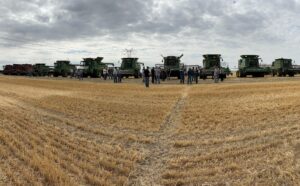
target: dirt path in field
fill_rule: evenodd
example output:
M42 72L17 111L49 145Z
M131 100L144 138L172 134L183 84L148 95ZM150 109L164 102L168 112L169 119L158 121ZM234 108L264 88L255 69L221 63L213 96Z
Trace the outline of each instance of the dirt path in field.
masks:
M161 185L161 178L163 173L165 169L166 162L168 161L170 156L173 149L173 143L172 143L177 125L181 122L181 111L184 107L187 96L188 96L190 87L185 87L180 98L178 100L173 108L162 124L160 130L156 133L152 135L155 140L154 144L149 144L148 147L144 147L149 150L146 153L146 158L139 163L134 171L129 178L128 185L141 186L157 185Z

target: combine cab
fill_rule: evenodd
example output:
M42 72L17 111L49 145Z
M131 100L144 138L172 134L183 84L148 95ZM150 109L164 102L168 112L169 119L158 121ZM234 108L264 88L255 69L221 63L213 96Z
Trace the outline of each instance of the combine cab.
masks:
M50 68L49 66L45 66L47 65L42 63L38 63L34 65L33 66L33 76L48 76L50 73Z
M120 69L120 74L121 72L122 77L126 77L133 76L136 78L142 77L141 76L141 66L144 66L144 63L142 63L138 62L138 58L126 57L128 58L122 58L122 61Z
M288 76L292 77L296 74L300 73L300 69L294 68L292 64L292 59L288 59L281 58L277 59L272 63L271 71L272 69L272 75L275 76L283 76L290 75Z
M54 64L54 68L53 73L54 77L62 76L63 77L67 77L73 74L74 69L75 70L73 65L70 64L70 61L56 61Z
M182 67L181 60L182 56L183 58L183 53L182 55L178 57L176 56L171 56L163 57L162 55L163 59L164 66L163 69L162 74L166 74L166 77L161 78L163 79L173 77L181 78L180 77L180 68Z
M81 61L81 65L83 68L83 77L88 77L97 78L101 76L102 76L102 72L104 68L108 68L108 66L109 64L113 66L115 65L112 63L102 63L103 57L98 57L96 58L84 58L82 62Z
M203 69L201 70L200 77L202 79L207 79L207 77L214 77L214 71L217 66L220 70L220 72L219 76L221 79L225 79L227 75L227 73L231 73L229 72L227 72L229 68L225 68L221 66L221 63L222 59L220 54L207 54L202 56L204 57L203 61Z
M239 59L238 66L237 77L245 77L248 75L252 75L252 77L263 77L267 74L269 74L269 72L268 68L266 68L260 67L259 62L260 59L258 55L242 55L240 61Z

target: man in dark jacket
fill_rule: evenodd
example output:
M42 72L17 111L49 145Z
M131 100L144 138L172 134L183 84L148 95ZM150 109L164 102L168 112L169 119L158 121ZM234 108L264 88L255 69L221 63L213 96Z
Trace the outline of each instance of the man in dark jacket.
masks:
M147 67L144 71L145 82L145 86L148 88L149 87L149 83L150 75L149 67Z
M185 72L184 68L181 68L180 71L180 83L183 84L185 83Z
M190 68L189 67L188 74L188 84L192 84L192 82L194 74L192 69Z
M151 81L152 79L152 84L156 83L155 82L155 73L154 66L151 70L151 79L152 77Z

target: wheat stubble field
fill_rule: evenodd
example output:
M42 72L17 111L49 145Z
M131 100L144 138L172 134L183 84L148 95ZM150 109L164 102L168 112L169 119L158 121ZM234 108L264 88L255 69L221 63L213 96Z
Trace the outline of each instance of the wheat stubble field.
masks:
M210 84L191 86L170 85L152 86L149 90L136 83L115 85L110 83L84 82L65 80L47 80L7 77L0 76L0 185L300 185L300 81L285 80L269 82Z

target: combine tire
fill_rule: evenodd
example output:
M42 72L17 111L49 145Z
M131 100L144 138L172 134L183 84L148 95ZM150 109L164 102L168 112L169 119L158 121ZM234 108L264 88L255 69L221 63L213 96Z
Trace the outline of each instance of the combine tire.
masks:
M245 74L241 72L240 73L240 77L246 77L246 74Z
M295 74L291 73L290 72L289 77L294 77Z

